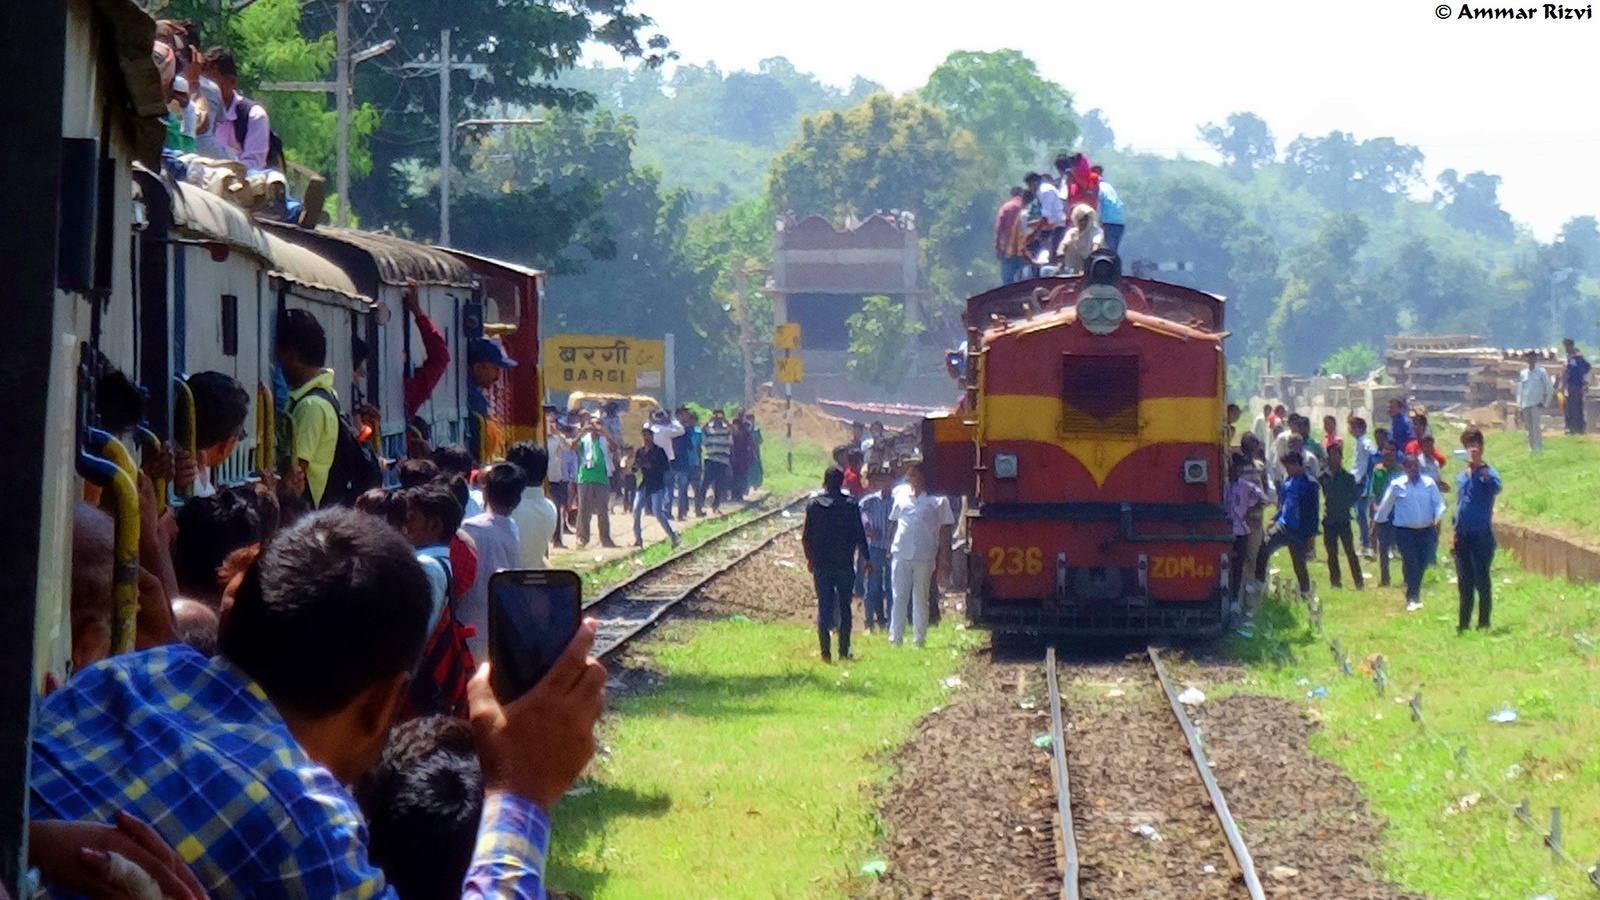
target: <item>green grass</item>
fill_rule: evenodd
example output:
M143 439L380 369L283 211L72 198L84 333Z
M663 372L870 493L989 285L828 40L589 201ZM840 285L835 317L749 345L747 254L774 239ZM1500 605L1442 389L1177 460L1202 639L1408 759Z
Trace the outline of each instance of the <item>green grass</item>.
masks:
M1600 641L1600 587L1573 585L1529 575L1504 553L1496 557L1494 630L1455 635L1457 594L1446 570L1436 567L1425 578L1423 611L1406 614L1400 589L1371 587L1365 592L1322 589L1325 633L1320 639L1307 628L1305 611L1270 601L1257 617L1254 636L1236 641L1239 656L1251 663L1247 682L1220 690L1276 693L1306 703L1324 724L1311 748L1345 767L1389 825L1382 868L1402 885L1437 898L1592 898L1595 889L1570 865L1555 866L1538 836L1492 797L1482 781L1513 804L1529 798L1534 818L1548 827L1550 806L1562 806L1566 848L1587 866L1600 856L1600 693L1600 661L1591 644ZM1408 706L1395 700L1421 691L1424 717L1443 738L1443 745L1412 720ZM1362 665L1372 653L1384 654L1389 685L1381 693ZM1518 722L1500 725L1487 720L1488 713L1508 703L1519 713ZM1356 671L1342 675L1327 643L1336 637ZM1445 809L1473 792L1483 799L1467 810L1446 816ZM1327 698L1307 698L1317 687L1327 687ZM1465 747L1465 768L1456 760L1457 749Z
M1545 435L1543 454L1535 455L1529 451L1525 434L1518 432L1495 432L1486 435L1487 446L1485 456L1500 472L1507 487L1496 504L1516 520L1594 543L1600 543L1600 504L1594 501L1600 494L1600 436ZM1452 466L1452 472L1460 470L1458 463Z
M939 703L949 690L942 684L978 637L947 622L930 633L928 649L892 648L882 635L856 635L857 663L829 666L816 660L816 632L807 626L732 619L700 623L675 622L656 642L658 663L669 673L653 694L619 700L602 729L611 755L596 763L589 792L566 799L556 808L549 883L592 900L734 897L841 897L861 885L860 866L877 855L883 829L877 813L891 750L908 738L917 718Z

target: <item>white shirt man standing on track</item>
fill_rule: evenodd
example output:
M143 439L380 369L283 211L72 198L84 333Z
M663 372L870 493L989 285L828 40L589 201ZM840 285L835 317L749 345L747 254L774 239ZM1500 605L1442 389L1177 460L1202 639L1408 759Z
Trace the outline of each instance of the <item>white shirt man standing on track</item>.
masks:
M913 465L906 473L907 492L897 492L890 514L891 575L893 598L890 620L890 641L896 645L903 643L907 614L911 614L915 645L920 648L925 644L933 585L947 566L951 535L955 520L950 506L945 497L928 495L921 467Z

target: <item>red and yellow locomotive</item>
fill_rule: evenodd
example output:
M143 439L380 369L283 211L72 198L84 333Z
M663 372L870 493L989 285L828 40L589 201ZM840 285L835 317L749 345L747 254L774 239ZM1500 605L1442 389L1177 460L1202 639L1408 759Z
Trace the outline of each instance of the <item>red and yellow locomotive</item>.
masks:
M1223 506L1226 466L1223 299L1191 288L1122 275L1118 257L1105 251L1092 258L1085 276L1025 280L967 300L967 395L961 411L925 420L923 447L930 490L968 497L968 616L976 623L1002 630L1104 635L1202 636L1220 634L1226 620L1231 530Z

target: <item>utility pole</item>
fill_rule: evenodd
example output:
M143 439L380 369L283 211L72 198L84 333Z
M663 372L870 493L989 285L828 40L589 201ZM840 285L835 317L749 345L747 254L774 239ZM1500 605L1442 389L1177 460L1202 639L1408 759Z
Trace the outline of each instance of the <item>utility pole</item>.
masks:
M394 40L387 40L352 55L349 46L349 0L337 0L335 77L333 81L307 81L266 82L259 85L263 91L294 91L331 92L335 94L337 118L335 190L337 194L336 223L341 227L347 226L349 213L349 136L351 105L353 88L351 74L354 65L387 52L397 46Z
M440 51L436 61L404 63L401 68L416 71L424 71L440 78L439 103L440 202L440 224L439 245L448 246L451 240L449 216L451 172L450 153L453 129L450 118L450 72L455 70L466 71L474 78L481 77L486 71L486 65L473 63L468 59L460 62L454 61L450 54L451 34L449 29L442 29L440 36ZM515 120L513 124L521 124L524 120Z
M337 199L336 220L338 227L346 227L348 223L349 203L349 129L351 98L351 68L349 40L349 0L337 0L335 86L337 117L336 184Z
M449 214L450 206L450 140L452 131L450 125L450 29L442 29L440 37L439 102L440 184L440 246L449 246L451 242Z

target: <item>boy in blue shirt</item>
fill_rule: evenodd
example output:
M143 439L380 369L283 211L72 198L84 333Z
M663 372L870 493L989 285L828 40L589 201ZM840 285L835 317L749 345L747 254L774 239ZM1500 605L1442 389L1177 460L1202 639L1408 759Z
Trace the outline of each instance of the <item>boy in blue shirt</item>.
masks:
M1490 570L1496 545L1492 528L1493 503L1503 485L1498 472L1483 460L1484 436L1478 428L1468 428L1462 433L1461 442L1468 452L1468 467L1456 476L1458 504L1454 521L1454 551L1460 597L1458 634L1464 633L1471 624L1475 595L1478 608L1477 627L1486 631L1490 626L1492 604Z
M1311 541L1318 533L1319 485L1305 473L1303 453L1293 450L1286 453L1281 461L1286 477L1279 494L1279 509L1257 558L1255 578L1264 582L1271 553L1281 547L1288 547L1301 595L1310 595L1312 588L1307 565L1307 551Z

